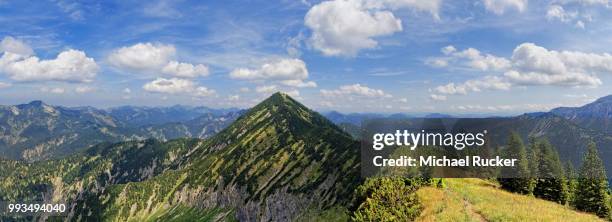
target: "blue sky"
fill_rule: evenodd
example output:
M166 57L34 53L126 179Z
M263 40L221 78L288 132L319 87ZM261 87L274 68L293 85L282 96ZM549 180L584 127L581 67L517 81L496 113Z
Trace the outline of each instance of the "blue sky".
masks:
M17 104L39 99L56 105L106 107L124 105L164 106L178 104L218 107L250 107L276 91L287 92L308 106L318 110L338 110L343 112L428 113L493 113L506 114L546 110L553 107L582 105L612 92L612 0L566 0L544 1L514 0L452 1L379 0L287 1L46 1L29 2L0 0L0 104Z

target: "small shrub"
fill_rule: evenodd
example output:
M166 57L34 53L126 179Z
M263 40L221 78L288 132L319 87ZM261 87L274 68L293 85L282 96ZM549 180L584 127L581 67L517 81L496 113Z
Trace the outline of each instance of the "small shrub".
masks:
M356 208L351 219L355 221L413 221L420 213L422 208L418 198L415 192L420 186L427 182L417 179L393 178L384 177L382 178L376 178L368 179L356 189L353 204Z

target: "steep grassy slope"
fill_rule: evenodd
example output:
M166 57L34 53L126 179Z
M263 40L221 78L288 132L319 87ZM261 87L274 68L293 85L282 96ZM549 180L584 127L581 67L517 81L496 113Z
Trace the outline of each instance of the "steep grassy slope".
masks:
M103 189L108 185L146 180L168 170L180 168L182 163L187 160L185 154L192 148L200 146L203 141L196 139L180 139L164 143L153 140L126 142L114 144L100 144L93 147L84 152L59 160L54 160L35 163L28 163L11 160L0 160L0 200L17 201L41 200L48 201L66 201L76 199L85 193Z
M604 221L595 215L577 212L566 206L528 196L510 193L499 189L496 184L480 179L446 179L447 188L442 188L424 187L417 191L417 193L424 207L421 215L416 221Z
M167 172L150 180L136 183L117 185L98 195L94 202L104 203L101 212L91 212L103 218L127 219L140 216L178 204L208 208L230 208L235 209L237 220L288 220L294 218L308 208L325 208L348 199L358 179L358 144L329 121L283 94L276 94L252 109L225 130L205 142L202 148L194 151L188 166L180 170ZM83 209L82 213L88 215L90 211Z

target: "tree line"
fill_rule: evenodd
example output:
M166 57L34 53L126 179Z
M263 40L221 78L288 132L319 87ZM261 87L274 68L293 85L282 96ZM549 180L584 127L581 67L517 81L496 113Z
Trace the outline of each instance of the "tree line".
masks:
M511 133L506 149L502 151L506 157L518 159L518 164L513 167L505 167L500 170L500 178L497 178L502 188L512 192L529 195L563 204L567 204L578 210L593 213L603 218L612 219L610 193L605 168L602 160L599 156L595 142L590 142L583 156L580 168L577 172L569 160L563 165L557 151L546 139L540 139L530 138L527 147L517 133Z

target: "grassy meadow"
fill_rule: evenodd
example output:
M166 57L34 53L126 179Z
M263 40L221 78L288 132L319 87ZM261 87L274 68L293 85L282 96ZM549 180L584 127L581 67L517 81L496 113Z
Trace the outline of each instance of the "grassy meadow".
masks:
M566 206L524 195L515 194L499 189L497 184L485 180L477 179L445 179L446 185L444 188L424 187L416 191L424 207L421 214L416 221L569 221L604 221L594 215L576 211Z

